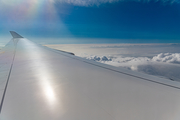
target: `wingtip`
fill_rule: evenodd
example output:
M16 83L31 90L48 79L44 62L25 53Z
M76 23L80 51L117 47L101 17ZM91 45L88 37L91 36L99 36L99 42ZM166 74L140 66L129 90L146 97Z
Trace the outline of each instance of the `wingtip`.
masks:
M13 38L24 38L22 36L17 33L13 31L10 31L11 34Z

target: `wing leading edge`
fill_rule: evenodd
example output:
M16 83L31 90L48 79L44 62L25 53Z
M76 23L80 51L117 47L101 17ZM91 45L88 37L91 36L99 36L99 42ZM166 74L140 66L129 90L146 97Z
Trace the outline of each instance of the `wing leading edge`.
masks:
M0 120L50 120L61 120L59 119L68 120L120 120L118 119L127 120L178 120L180 111L180 84L177 82L159 78L118 68L77 57L60 51L56 51L36 44L24 38L15 35L11 41L17 43L10 45L8 49L4 48L4 55L0 56L0 63L4 64L7 59L12 63L13 58L12 55L14 55L14 60L9 79L0 116ZM0 67L0 75L4 74L2 69ZM10 67L10 63L7 68L8 74ZM4 81L7 81L7 77L4 77ZM0 88L4 91L4 85ZM15 50L15 55L13 54L12 50ZM4 56L11 56L9 58ZM14 49L13 45L16 46Z

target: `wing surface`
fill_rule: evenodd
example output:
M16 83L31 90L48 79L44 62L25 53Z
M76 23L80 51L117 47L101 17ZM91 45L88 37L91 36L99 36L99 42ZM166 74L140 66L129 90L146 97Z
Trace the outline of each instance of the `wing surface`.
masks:
M0 82L2 83L0 86L1 107L0 120L180 120L180 86L179 82L172 81L123 69L99 63L85 59L38 45L21 36L17 37L17 33L14 38L5 46L1 53L0 60Z

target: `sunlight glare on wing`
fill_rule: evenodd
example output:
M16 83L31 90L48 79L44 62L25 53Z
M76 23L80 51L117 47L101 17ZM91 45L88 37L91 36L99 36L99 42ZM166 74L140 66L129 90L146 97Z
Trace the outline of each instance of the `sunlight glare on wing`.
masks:
M55 97L53 89L48 85L46 87L46 92L45 92L47 97L47 99L48 97L52 104L55 99Z
M37 79L40 86L40 93L45 99L45 105L46 103L48 108L51 108L52 111L55 110L56 106L62 106L61 101L61 99L56 99L60 97L55 97L61 95L60 91L59 90L57 94L55 91L55 88L53 80L54 79L52 74L49 70L48 67L49 67L46 63L43 57L43 54L40 49L37 49L39 48L35 46L35 48L33 45L34 44L29 41L25 43L29 44L26 46L30 45L31 47L29 50L28 53L29 58L30 56L31 62L30 67L32 68L36 68L33 71L36 76L36 80ZM62 110L62 107L58 109ZM33 49L33 51L31 50L30 49ZM60 89L59 87L58 89ZM31 45L32 43L32 46ZM34 52L35 51L37 52ZM31 59L32 58L34 59Z

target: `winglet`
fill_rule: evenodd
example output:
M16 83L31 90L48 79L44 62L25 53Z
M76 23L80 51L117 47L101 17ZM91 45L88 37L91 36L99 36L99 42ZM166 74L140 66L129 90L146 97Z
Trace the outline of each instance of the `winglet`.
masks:
M10 31L11 34L13 38L24 38L22 36L17 33L13 31Z

